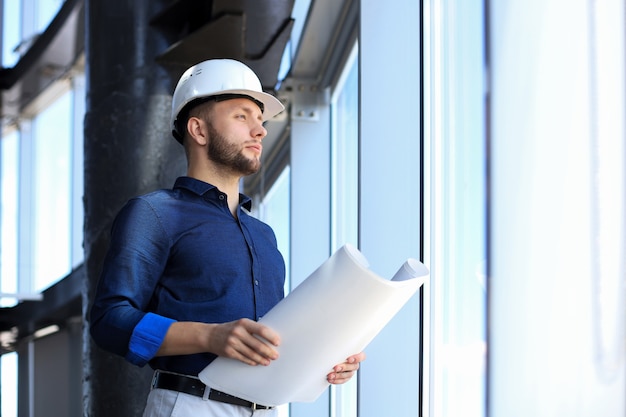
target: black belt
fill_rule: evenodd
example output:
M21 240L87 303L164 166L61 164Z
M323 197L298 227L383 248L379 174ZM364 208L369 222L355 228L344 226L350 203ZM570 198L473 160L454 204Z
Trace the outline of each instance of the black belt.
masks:
M272 406L261 405L209 388L197 378L189 376L160 371L156 371L154 377L152 384L152 388L167 389L205 398L206 389L210 389L208 399L225 403L242 406L255 410L272 409Z

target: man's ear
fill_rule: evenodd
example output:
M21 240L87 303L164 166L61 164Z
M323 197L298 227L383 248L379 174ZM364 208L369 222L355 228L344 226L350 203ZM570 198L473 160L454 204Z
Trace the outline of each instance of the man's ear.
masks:
M199 145L202 146L206 145L208 142L208 129L206 128L206 124L202 119L195 117L189 117L187 123L187 130L190 140Z

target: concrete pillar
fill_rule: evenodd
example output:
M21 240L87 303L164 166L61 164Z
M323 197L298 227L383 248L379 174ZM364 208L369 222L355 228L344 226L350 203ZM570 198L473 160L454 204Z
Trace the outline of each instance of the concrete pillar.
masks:
M84 246L87 277L83 293L83 312L85 316L83 378L84 416L140 416L149 390L151 371L148 367L142 369L129 364L122 359L99 349L91 340L88 330L88 310L108 246L110 226L119 209L131 197L164 187L170 187L177 176L185 173L184 154L179 144L171 137L169 125L171 94L175 81L166 71L155 63L154 57L165 50L168 45L162 35L149 25L150 18L164 8L164 1L144 0L109 1L105 0L86 0L86 82L87 94L84 133L84 201L85 207Z

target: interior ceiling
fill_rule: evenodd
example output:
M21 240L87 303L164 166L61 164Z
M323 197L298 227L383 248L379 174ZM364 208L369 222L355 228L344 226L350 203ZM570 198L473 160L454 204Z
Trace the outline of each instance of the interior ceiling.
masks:
M178 0L173 2L153 19L151 24L167 36L172 45L158 57L156 61L172 72L175 79L188 67L206 59L219 58L232 58L242 61L252 68L258 75L264 88L269 91L274 91L278 81L278 74L283 54L291 33L294 21L291 16L295 0L212 0L208 1L188 0Z
M173 79L177 79L186 68L206 59L217 58L233 58L244 62L257 73L265 90L273 93L278 83L278 75L284 51L290 38L294 20L291 16L295 0L174 0L151 20L151 26L163 33L170 45L162 54L156 57L156 61L171 73ZM83 14L84 2L80 0L66 0L57 15L45 31L32 39L31 43L25 45L26 51L14 67L0 68L0 89L2 93L2 117L14 118L55 79L62 75L62 71L73 65L84 49L84 23Z

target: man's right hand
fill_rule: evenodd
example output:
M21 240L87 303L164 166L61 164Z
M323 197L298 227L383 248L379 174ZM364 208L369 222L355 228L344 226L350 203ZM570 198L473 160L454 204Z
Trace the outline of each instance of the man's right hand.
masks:
M280 338L278 334L267 326L249 319L240 319L235 321L221 324L214 324L209 334L209 351L218 355L238 360L252 366L259 365L267 366L274 360L278 358L278 351L274 348L280 345Z
M279 357L276 348L280 343L280 338L278 334L267 326L249 319L240 319L229 323L212 324L193 322L176 322L172 323L156 356L184 355L209 352L221 356L235 359L252 366L259 365L266 366Z

